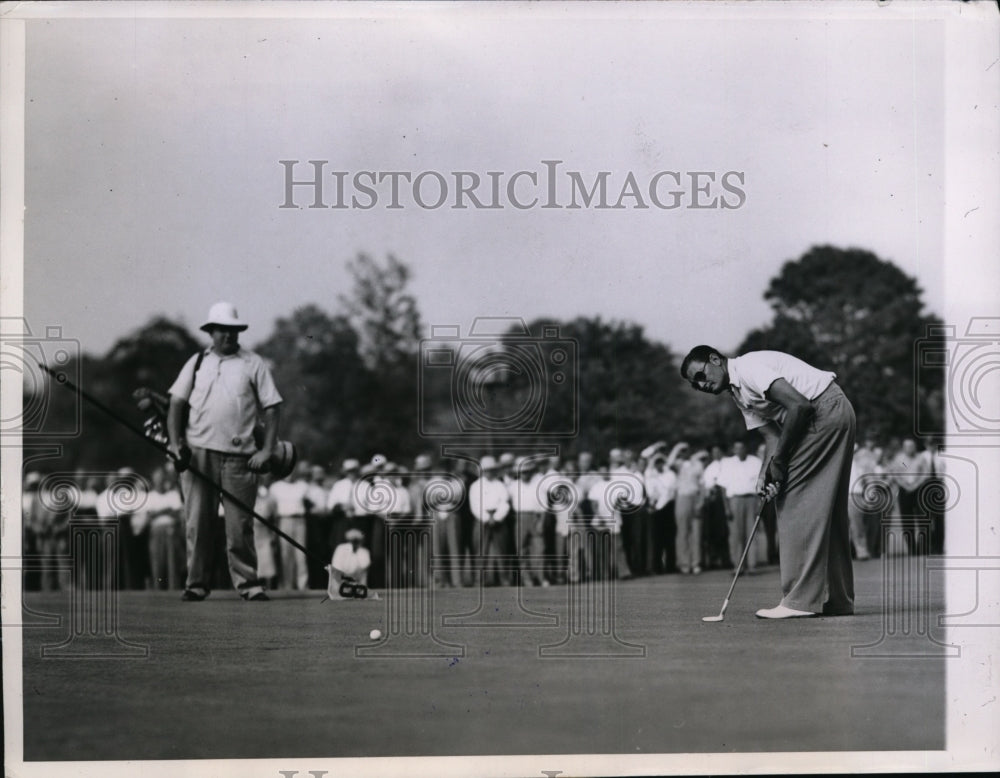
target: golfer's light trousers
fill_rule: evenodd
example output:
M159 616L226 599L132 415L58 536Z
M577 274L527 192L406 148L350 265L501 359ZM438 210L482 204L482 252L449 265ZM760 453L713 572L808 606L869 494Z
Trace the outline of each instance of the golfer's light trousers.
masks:
M826 602L834 612L853 613L854 594L848 511L850 476L856 425L854 409L837 384L833 383L812 403L815 413L790 460L786 487L776 502L780 556L780 572L783 597L781 604L789 608L821 613Z

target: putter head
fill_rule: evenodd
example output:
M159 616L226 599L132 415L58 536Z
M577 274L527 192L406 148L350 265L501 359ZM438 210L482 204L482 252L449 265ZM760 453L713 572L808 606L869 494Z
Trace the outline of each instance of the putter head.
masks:
M710 622L714 623L717 622L721 622L724 620L724 616L722 614L714 616L707 616L702 618L702 622Z

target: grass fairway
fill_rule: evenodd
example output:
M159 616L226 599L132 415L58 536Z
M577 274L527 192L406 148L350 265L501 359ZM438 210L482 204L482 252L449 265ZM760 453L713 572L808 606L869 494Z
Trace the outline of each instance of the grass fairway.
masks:
M754 610L779 600L777 570L741 578L724 624L705 624L700 617L718 613L732 574L714 571L697 577L670 576L620 583L616 590L615 633L623 642L645 647L641 657L541 658L538 649L567 637L567 587L525 590L524 601L533 612L558 616L558 624L511 627L509 622L536 619L518 609L516 588L484 589L480 626L441 625L442 616L476 610L478 589L433 592L434 637L464 647L464 656L358 658L354 649L368 644L372 628L387 632L388 599L320 603L320 596L275 596L270 603L245 603L228 592L216 592L204 603L182 603L175 592L124 592L119 597L119 634L150 649L145 660L41 658L41 646L60 643L69 633L69 625L24 629L25 760L90 760L462 755L880 750L934 750L944 748L945 660L938 658L851 658L851 646L876 643L883 633L882 566L878 560L856 564L858 616L765 623L753 617ZM69 614L69 595L29 594L26 601L35 612ZM935 591L930 613L941 613L941 594ZM913 636L917 648L929 641Z

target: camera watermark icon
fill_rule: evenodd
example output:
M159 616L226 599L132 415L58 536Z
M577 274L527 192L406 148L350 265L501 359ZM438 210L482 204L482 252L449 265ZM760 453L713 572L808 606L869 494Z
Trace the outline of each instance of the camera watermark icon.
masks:
M459 326L432 326L431 337L421 340L418 383L419 433L427 437L485 437L494 435L571 436L578 432L578 347L575 340L562 337L557 326L543 326L539 335L532 335L522 318L478 317L473 323L467 335L463 337Z
M958 336L954 325L932 325L927 328L926 335L915 342L914 351L914 398L916 433L923 436L941 434L940 421L928 417L928 412L917 393L921 374L930 371L943 370L945 375L945 421L950 437L969 436L1000 435L1000 317L974 317L969 320L964 336Z
M67 391L57 413L53 401L58 383L79 383L80 347L78 340L63 337L61 328L55 325L44 328L44 336L34 334L26 319L19 317L0 317L0 380L19 382L24 387L21 411L5 412L0 416L0 436L15 434L57 438L77 437L81 430L81 402L79 396L73 397Z

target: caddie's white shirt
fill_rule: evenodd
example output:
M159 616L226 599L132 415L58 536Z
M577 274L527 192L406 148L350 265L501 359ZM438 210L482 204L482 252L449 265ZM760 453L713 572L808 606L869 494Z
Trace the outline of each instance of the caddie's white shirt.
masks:
M301 517L305 515L305 508L304 499L308 491L309 484L303 480L290 481L282 480L271 484L270 493L275 502L279 517Z
M510 510L510 506L508 489L502 481L496 479L492 480L481 478L472 483L469 490L469 507L474 517L478 520L484 522L489 520L488 510L494 510L493 521L499 521L505 518Z
M783 378L809 401L814 400L827 389L836 377L836 373L820 370L789 354L775 351L755 351L728 360L730 391L737 405L743 414L748 431L764 426L771 420L782 425L786 412L784 407L767 399L765 393L777 379Z
M227 453L252 454L256 449L253 432L260 411L282 403L282 398L275 386L270 371L262 358L253 352L240 348L235 354L223 357L210 350L206 351L196 375L194 369L198 355L191 356L168 391L170 395L187 401L190 407L186 435L188 445Z
M336 546L331 562L331 566L345 575L355 577L369 568L371 563L370 552L360 545L355 553L350 542L346 542Z
M761 460L754 455L748 455L742 461L736 456L727 457L722 460L718 482L726 491L727 496L744 496L756 494L756 487L762 465Z

